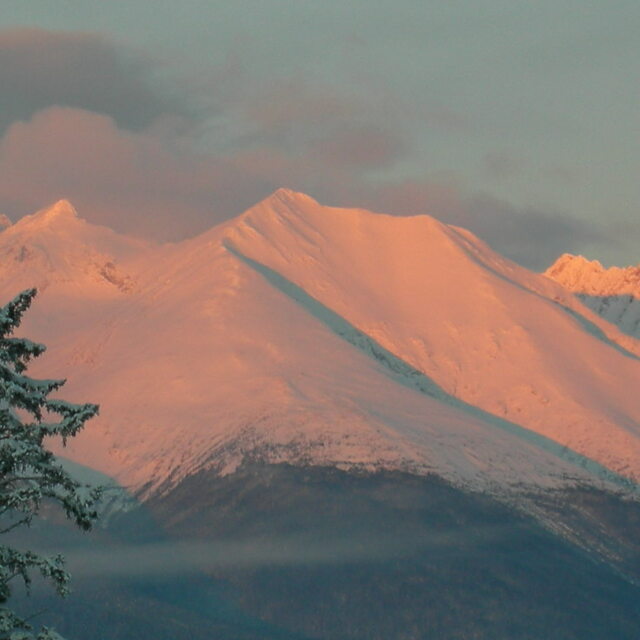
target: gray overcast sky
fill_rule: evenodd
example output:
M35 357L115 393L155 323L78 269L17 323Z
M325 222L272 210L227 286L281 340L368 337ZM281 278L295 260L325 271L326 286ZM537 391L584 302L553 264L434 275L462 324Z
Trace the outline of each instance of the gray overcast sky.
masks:
M361 206L399 214L428 213L474 230L502 252L528 265L540 269L562 251L581 252L609 263L637 263L640 240L640 147L638 138L640 2L582 0L521 2L517 0L419 1L342 0L188 1L4 0L0 15L0 210L15 218L60 197L68 197L85 217L123 231L172 238L188 236L246 208L280 185L305 191L327 204Z

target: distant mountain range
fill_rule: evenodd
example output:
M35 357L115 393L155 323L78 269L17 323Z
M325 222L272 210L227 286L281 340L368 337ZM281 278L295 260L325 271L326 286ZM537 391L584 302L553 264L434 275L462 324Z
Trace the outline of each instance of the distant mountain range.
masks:
M66 200L19 221L0 232L0 295L6 300L26 287L37 286L40 292L20 331L48 346L47 354L32 366L33 375L68 378L63 397L100 403L100 415L60 453L117 481L139 499L165 531L180 538L298 533L314 520L313 531L348 531L387 538L431 540L434 527L468 524L472 550L495 542L478 523L491 520L541 552L523 562L522 587L541 589L535 566L564 567L577 581L576 590L629 626L616 637L633 638L640 627L632 602L640 572L640 546L633 532L640 467L640 343L638 331L639 270L606 270L583 259L565 255L542 276L502 257L471 233L427 216L397 217L360 210L325 207L305 195L282 188L247 212L194 238L179 243L159 245L124 236L82 220ZM464 602L472 594L460 585L433 583L412 603L384 593L384 585L428 584L429 558L440 542L422 557L418 573L401 562L395 579L391 565L366 564L368 579L326 577L327 628L309 601L299 601L300 619L282 609L288 599L303 599L304 586L286 573L208 571L224 581L253 616L310 638L431 638L426 628L422 600L433 589L452 589ZM554 633L509 635L509 612L502 627L478 621L478 636L470 619L435 638L606 637L606 626L570 613ZM368 586L409 625L376 637L368 625L367 599L359 600L353 630L339 634L349 612L329 603L342 587L345 599ZM499 581L515 580L520 567L510 552L501 564L475 568ZM580 552L606 562L608 577L594 578ZM524 615L548 615L553 602L526 610L526 589L514 610ZM455 574L450 566L437 580ZM602 579L612 589L598 591Z

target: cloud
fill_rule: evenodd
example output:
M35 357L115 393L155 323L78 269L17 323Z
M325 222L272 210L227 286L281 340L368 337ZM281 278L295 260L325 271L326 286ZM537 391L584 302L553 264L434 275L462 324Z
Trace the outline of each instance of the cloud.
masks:
M219 142L236 149L257 148L270 148L279 153L293 155L306 161L313 156L313 163L319 168L341 168L360 173L391 167L411 152L404 119L398 120L393 126L389 126L389 105L380 99L375 99L365 88L358 96L351 88L334 86L316 77L285 77L271 80L268 84L252 75L236 60L221 68L215 78L216 92L221 96L213 108L218 114L224 114L226 133L217 132L220 136ZM396 99L398 109L401 101Z
M494 178L501 179L509 178L521 174L526 167L526 162L523 158L517 157L504 151L493 151L486 154L482 160L484 169L489 176Z
M368 131L358 129L349 138L354 148L349 152L333 139L320 151L313 145L288 150L276 144L260 143L222 149L219 153L200 151L194 138L182 131L172 118L157 119L151 128L136 132L122 129L108 116L74 108L52 107L37 113L29 122L17 122L11 125L0 142L0 210L15 218L62 197L72 201L81 213L93 221L125 232L151 236L160 239L177 239L192 235L241 212L282 185L313 193L346 192L349 184L359 184L363 166L389 162L392 155L398 152L382 131L367 141Z
M379 126L367 125L357 125L335 129L328 135L318 139L310 145L321 160L334 165L364 169L380 169L391 165L402 156L405 150L405 145L399 136Z
M241 90L230 93L227 99L227 106L241 114L247 122L255 125L261 130L278 134L293 129L301 129L315 132L336 124L351 121L362 113L362 105L360 100L319 80L313 81L298 77L286 77L266 85L261 82L253 81L254 87L247 92L246 87ZM248 77L247 82L252 83Z
M428 551L442 558L446 556L460 558L474 555L488 544L499 544L513 534L513 527L488 525L481 530L476 528L472 534L455 528L443 531L427 531L419 527L405 527L401 530L386 533L367 530L301 532L284 535L254 538L176 541L112 546L108 548L73 548L63 551L70 571L75 578L102 578L117 577L132 578L189 575L196 575L221 569L259 568L279 566L328 566L377 562L406 558Z
M119 231L163 239L178 239L193 235L247 208L283 184L304 188L304 177L313 171L310 166L271 148L259 147L205 154L197 149L194 140L180 131L171 118L157 120L151 128L136 133L119 128L111 117L78 109L53 107L37 113L29 122L15 122L0 141L0 210L15 218L61 198L70 199L82 214L93 222L110 226Z
M177 75L166 63L98 33L23 29L0 29L0 212L15 218L63 197L69 198L86 218L124 232L171 240L190 236L244 210L281 185L304 191L327 204L364 207L399 215L426 213L471 229L500 251L530 267L542 269L562 251L603 253L614 259L623 252L632 256L640 236L640 226L632 221L621 239L615 240L616 228L605 228L565 213L520 206L472 190L460 180L416 173L429 159L462 145L466 157L479 157L484 179L508 185L526 180L533 171L536 183L564 188L576 180L576 170L542 166L517 147L478 154L478 135L490 134L493 118L483 120L468 102L434 90L422 94L418 87L384 82L380 73L341 64L328 75L321 64L271 65L255 60L255 42L239 38L223 64L195 63ZM346 55L360 56L365 43L354 36Z
M542 270L562 252L582 252L584 245L612 248L614 233L565 214L513 206L492 196L471 193L461 182L451 179L389 180L371 179L369 169L390 164L403 152L393 137L387 139L383 130L354 127L350 135L338 133L321 144L302 143L292 148L264 140L245 145L222 146L218 153L202 151L190 130L185 131L172 117L159 118L149 128L135 132L120 128L111 117L79 109L53 107L37 113L29 122L14 122L0 142L0 210L14 217L34 211L60 198L69 198L84 217L122 232L172 241L192 236L248 208L282 185L308 193L327 205L362 207L399 215L430 214L446 222L469 228L500 252L529 267Z
M561 212L545 211L529 207L520 208L488 195L474 195L466 200L463 206L457 211L451 212L446 221L468 228L507 256L533 269L542 270L549 266L563 252L581 252L586 245L594 244L606 247L615 243L615 236L609 233L607 229L588 221L577 218Z
M67 197L94 222L111 225L120 230L166 238L179 235L196 226L207 209L206 194L215 189L214 176L224 178L221 171L208 172L196 155L181 152L178 139L156 126L153 132L132 132L120 129L111 117L77 109L54 107L38 113L30 122L12 124L0 144L0 208L11 215L18 208L23 213L61 197Z
M0 108L0 132L17 119L27 119L38 111L50 106L70 106L110 115L121 126L138 130L166 112L184 111L184 106L178 107L176 102L158 92L153 85L153 79L160 66L158 62L117 44L97 33L55 31L23 28L0 30L0 85L3 97Z

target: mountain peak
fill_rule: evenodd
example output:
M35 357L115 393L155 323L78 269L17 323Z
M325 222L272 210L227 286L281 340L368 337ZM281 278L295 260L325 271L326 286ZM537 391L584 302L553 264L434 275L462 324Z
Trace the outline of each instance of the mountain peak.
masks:
M265 227L262 231L266 233L266 228L271 229L267 234L279 233L274 230L283 224L291 232L293 220L304 219L309 223L311 218L317 216L319 212L326 213L328 208L324 206L307 194L282 187L273 192L268 196L239 215L234 221L239 224L239 228L244 228L248 224L252 229L256 226Z
M33 217L45 221L49 221L68 218L77 218L78 216L77 212L73 205L66 199L60 199L52 205L37 212Z
M590 260L584 256L579 254L577 255L568 253L564 253L556 259L556 261L547 269L546 274L564 271L568 269L573 270L583 270L587 269L591 271L604 271L603 265L597 260Z
M314 198L302 192L298 192L282 186L275 191L262 202L270 202L274 201L294 203L319 204Z
M598 260L589 260L582 255L563 254L544 272L546 276L560 283L575 293L594 295L603 295L640 294L640 266L616 267L605 268Z
M47 207L42 209L33 214L25 216L19 220L16 224L12 225L11 229L18 233L28 232L29 234L43 230L62 227L65 228L69 223L73 224L81 221L76 210L70 202L64 198Z
M582 256L575 256L564 254L544 272L544 275L554 280L578 296L580 300L595 312L616 325L624 332L640 339L640 266L616 267L604 268L598 260L590 261Z

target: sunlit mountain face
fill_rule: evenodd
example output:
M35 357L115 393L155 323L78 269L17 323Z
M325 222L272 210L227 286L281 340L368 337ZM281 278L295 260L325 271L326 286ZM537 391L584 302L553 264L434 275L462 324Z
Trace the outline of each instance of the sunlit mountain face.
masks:
M303 194L282 188L241 215L194 238L175 244L149 244L88 223L64 200L0 232L0 292L6 300L25 287L37 286L40 292L21 329L25 335L48 345L48 353L32 366L33 376L66 377L65 398L99 402L101 415L59 452L88 474L107 475L121 487L98 535L80 543L62 528L55 535L67 541L71 568L82 588L74 603L56 608L55 622L69 634L81 627L92 637L135 639L153 610L154 637L359 639L468 638L640 638L640 509L637 501L640 472L640 343L637 338L637 272L606 269L566 255L541 276L500 256L470 232L426 216L402 218L356 209L328 208ZM52 533L36 529L31 534L39 545ZM629 299L621 313L609 311L626 295ZM99 625L117 616L119 625Z

